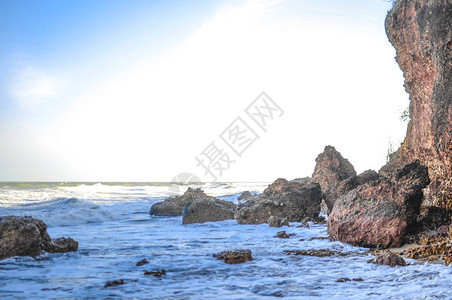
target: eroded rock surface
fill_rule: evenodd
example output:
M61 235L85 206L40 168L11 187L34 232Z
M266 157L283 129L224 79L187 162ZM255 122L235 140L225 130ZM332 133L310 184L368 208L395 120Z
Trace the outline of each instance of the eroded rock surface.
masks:
M78 242L70 238L64 238L52 239L47 232L47 226L43 221L27 216L23 217L11 216L7 216L3 217L0 217L0 260L14 256L30 256L32 257L40 255L43 250L50 253L77 251L78 247Z
M212 222L228 220L234 219L234 214L236 209L236 205L231 202L218 199L211 197L213 198L207 198L199 199L192 201L188 202L184 209L182 214L183 218L182 223L185 224Z
M233 250L223 251L219 253L213 255L213 257L215 257L219 260L224 260L225 263L229 264L233 264L244 263L244 262L253 260L251 250L244 249L246 250Z
M391 158L390 162L381 169L380 173L387 175L411 161L419 159L421 163L427 166L431 180L426 202L430 205L438 205L452 211L452 20L452 2L441 0L424 1L420 0L397 0L387 16L385 24L387 36L396 50L396 59L403 72L405 80L405 88L410 96L409 114L410 118L405 139L401 147Z
M214 199L216 198L206 195L200 188L194 189L189 187L185 193L180 196L172 197L168 198L161 202L156 203L151 207L150 211L150 215L161 216L181 216L183 210L187 203L192 201L204 199Z
M388 252L386 253L378 254L377 256L369 261L369 263L373 263L379 265L388 265L392 267L399 266L406 266L406 263L404 259L400 256L394 253Z
M346 159L332 146L326 146L323 151L316 159L316 164L314 172L312 176L312 182L316 182L319 183L321 190L324 194L324 199L330 212L334 204L335 198L333 197L328 197L329 190L331 189L344 180L356 175L356 172L352 164Z
M390 177L384 177L359 186L338 199L336 201L328 220L328 232L332 240L337 240L359 246L388 248L401 246L404 242L404 236L416 229L417 221L423 196L422 189L426 187L429 183L427 167L422 165L418 161L414 161L398 171Z
M252 199L241 204L239 204L235 215L238 223L243 224L257 224L266 223L272 217L281 219L285 219L289 222L299 222L305 218L317 218L320 211L321 191L318 183L301 183L294 181L288 181L285 179L277 179L274 183L270 184L256 199Z

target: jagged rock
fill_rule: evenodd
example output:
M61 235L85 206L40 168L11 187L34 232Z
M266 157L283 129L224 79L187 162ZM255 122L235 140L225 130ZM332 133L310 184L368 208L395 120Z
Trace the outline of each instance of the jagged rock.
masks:
M161 270L151 271L146 271L145 270L144 275L152 275L156 277L161 277L166 274L166 270L162 269Z
M376 257L368 261L369 263L373 263L379 265L388 265L392 267L399 266L406 266L406 263L404 259L400 256L391 252L387 252L387 253L378 254Z
M325 194L329 191L328 190L334 187L341 182L349 177L356 176L356 172L353 166L347 159L343 158L341 154L332 146L326 146L323 151L316 159L316 164L314 172L312 176L312 182L316 182L320 184L321 191ZM334 204L334 198L330 197L324 199L330 211Z
M417 221L418 225L417 232L421 232L429 230L435 230L441 227L441 226L449 223L449 217L448 213L446 209L441 207L432 206L428 208L426 213L419 215Z
M242 201L247 201L254 198L257 198L257 195L255 194L253 194L248 191L244 191L237 199L237 200Z
M443 207L452 212L452 62L452 5L451 1L437 0L426 1L420 0L396 0L386 19L385 25L387 35L397 54L396 59L404 75L405 81L404 87L410 96L409 114L410 118L405 139L399 150L392 155L390 162L381 169L380 173L387 175L411 161L419 159L421 163L427 166L431 182L426 202Z
M141 260L136 263L136 266L142 266L146 264L149 264L149 261L145 258Z
M23 217L11 216L7 216L3 217L0 217L0 260L14 256L39 256L43 250L50 253L61 252L77 251L78 247L78 242L70 238L61 238L52 240L47 231L47 226L43 221L27 216Z
M212 222L234 219L234 213L236 208L235 204L231 202L213 198L209 198L199 199L193 201L189 201L183 210L183 219L182 223L185 224Z
M294 233L288 234L287 235L286 231L280 231L273 237L278 238L287 239L291 237L291 236L295 236L295 234Z
M219 260L224 260L225 263L230 264L234 264L243 263L247 261L252 261L252 254L251 250L232 250L228 251L223 251L219 253L213 255L213 257L215 257Z
M388 178L384 177L359 186L338 199L336 201L328 220L328 232L332 240L337 240L359 246L370 247L397 247L403 244L405 235L416 229L416 220L419 213L423 195L422 191L429 183L427 167L420 165L418 160L407 165Z
M309 183L303 184L296 182L290 182L285 179L277 179L274 183L270 184L257 198L238 205L235 216L239 224L258 224L265 223L273 216L281 219L286 218L288 222L295 222L300 221L306 217L316 218L320 211L321 192L318 183Z
M171 197L164 200L164 201L153 204L150 210L150 215L161 216L181 216L183 210L187 203L195 200L206 199L214 199L216 198L206 195L200 188L194 189L189 187L187 191L181 196Z
M106 282L106 285L105 283L104 288L111 287L119 285L127 284L126 283L124 279L118 279L120 280L115 280Z
M328 208L328 212L331 212L332 209L336 200L337 199L352 190L363 184L379 179L380 175L376 172L372 170L368 170L356 176L354 175L342 181L323 192L323 196Z
M271 216L267 221L266 223L270 226L268 227L274 227L279 228L285 226L291 227L290 226L288 220L285 218L278 217L274 216Z

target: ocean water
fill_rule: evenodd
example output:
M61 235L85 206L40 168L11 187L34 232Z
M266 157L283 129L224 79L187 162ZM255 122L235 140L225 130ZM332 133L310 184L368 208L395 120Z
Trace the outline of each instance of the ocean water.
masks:
M297 228L298 223L291 223L291 227L270 228L266 225L240 225L233 221L200 224L182 225L181 217L157 217L148 215L151 205L171 195L182 193L188 188L161 184L125 183L61 183L25 184L1 183L0 188L0 215L30 215L46 222L51 237L71 237L79 241L79 251L62 254L42 254L39 258L15 257L0 261L0 299L60 299L64 298L93 299L271 299L275 298L302 299L451 299L452 268L437 264L419 263L408 259L409 266L392 268L366 263L371 257L366 249L318 238L327 237L326 225L310 224L309 228ZM243 190L262 192L267 185L263 183L199 184L207 194L235 202ZM251 249L254 260L243 264L229 265L212 257L214 253L232 249ZM286 255L283 250L303 250L326 249L343 252L348 256L315 257ZM291 239L281 239L272 237L281 230L296 234ZM163 269L168 272L161 277L144 275L144 271L153 271ZM104 288L106 281L123 279L126 284ZM335 282L342 277L360 278L364 281ZM136 263L145 257L150 263L137 268Z

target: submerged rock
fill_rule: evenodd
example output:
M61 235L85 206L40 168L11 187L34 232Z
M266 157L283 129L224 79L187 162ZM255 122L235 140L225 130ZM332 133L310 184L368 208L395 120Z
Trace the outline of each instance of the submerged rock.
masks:
M359 246L388 248L401 246L404 242L405 235L415 230L417 217L419 213L423 195L422 189L428 185L429 181L427 167L420 165L418 160L407 165L389 178L383 177L375 181L369 182L360 186L337 199L328 220L328 232L332 240L337 240Z
M369 263L373 263L379 265L388 265L392 267L399 266L406 266L406 263L404 259L400 256L391 252L387 252L387 253L378 254L376 257L368 261Z
M348 254L337 251L333 251L328 249L317 249L319 250L313 249L309 249L311 250L288 250L282 251L287 255L292 255L299 256L297 255L308 256L322 257L335 256L347 256Z
M250 200L238 206L235 216L239 224L259 224L266 223L272 217L279 219L285 219L289 222L298 222L307 217L316 218L320 212L321 193L319 184L315 183L302 183L291 181L284 179L277 179L274 183L270 184L264 192L255 199Z
M346 159L332 146L326 146L324 150L316 159L316 165L312 177L312 182L319 183L321 190L325 195L324 200L330 212L334 204L335 197L327 197L328 191L344 180L356 175L356 172L352 164Z
M106 285L105 283L104 288L111 287L119 285L127 284L126 283L124 279L118 279L120 280L115 280L106 282Z
M50 253L77 251L78 247L78 242L70 238L60 238L52 240L47 231L47 226L43 221L27 216L23 217L11 216L7 216L3 217L0 217L0 260L14 256L39 256L43 250Z
M141 260L136 263L136 266L142 266L146 264L149 264L149 261L145 258Z
M166 270L162 269L161 270L151 271L146 271L145 270L144 275L151 275L157 277L161 277L166 274Z
M280 231L273 237L278 238L287 239L293 236L295 236L295 234L294 233L288 234L287 235L286 231Z
M192 201L188 202L183 211L183 219L182 223L185 224L212 222L234 219L234 213L236 208L235 204L231 202L218 199L211 197L213 198L207 198L199 199Z
M161 216L181 216L184 208L189 202L197 200L206 199L214 199L216 198L206 195L200 188L194 189L189 187L187 191L181 196L171 197L164 200L164 201L153 204L150 210L150 215Z
M219 260L224 260L225 263L230 264L236 264L243 263L247 261L252 261L252 254L251 250L231 250L227 251L223 251L219 253L213 255L213 257L215 257Z

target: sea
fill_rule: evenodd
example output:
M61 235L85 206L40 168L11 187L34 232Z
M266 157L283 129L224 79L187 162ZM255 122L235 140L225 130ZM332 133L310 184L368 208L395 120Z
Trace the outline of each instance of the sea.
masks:
M32 216L44 221L52 238L71 237L79 242L78 252L50 254L44 253L38 257L14 257L0 261L0 299L275 299L279 298L296 299L452 299L452 268L444 265L408 260L406 267L379 266L368 262L372 257L370 250L327 239L327 225L309 223L307 227L299 227L299 223L290 223L290 227L271 228L266 225L240 225L233 220L200 224L182 225L182 217L158 217L149 215L150 206L170 196L183 194L189 186L166 183L0 183L0 215ZM245 190L260 194L269 183L205 183L192 186L202 188L206 194L237 203L237 197ZM213 257L216 252L235 249L250 249L254 260L241 264L229 265ZM346 254L324 257L287 255L284 250L305 250L326 249ZM295 235L288 239L274 238L281 229ZM105 288L106 282L120 279L124 284ZM160 277L144 273L158 270L166 270ZM135 266L143 258L150 262L142 266ZM350 281L338 280L347 277Z

